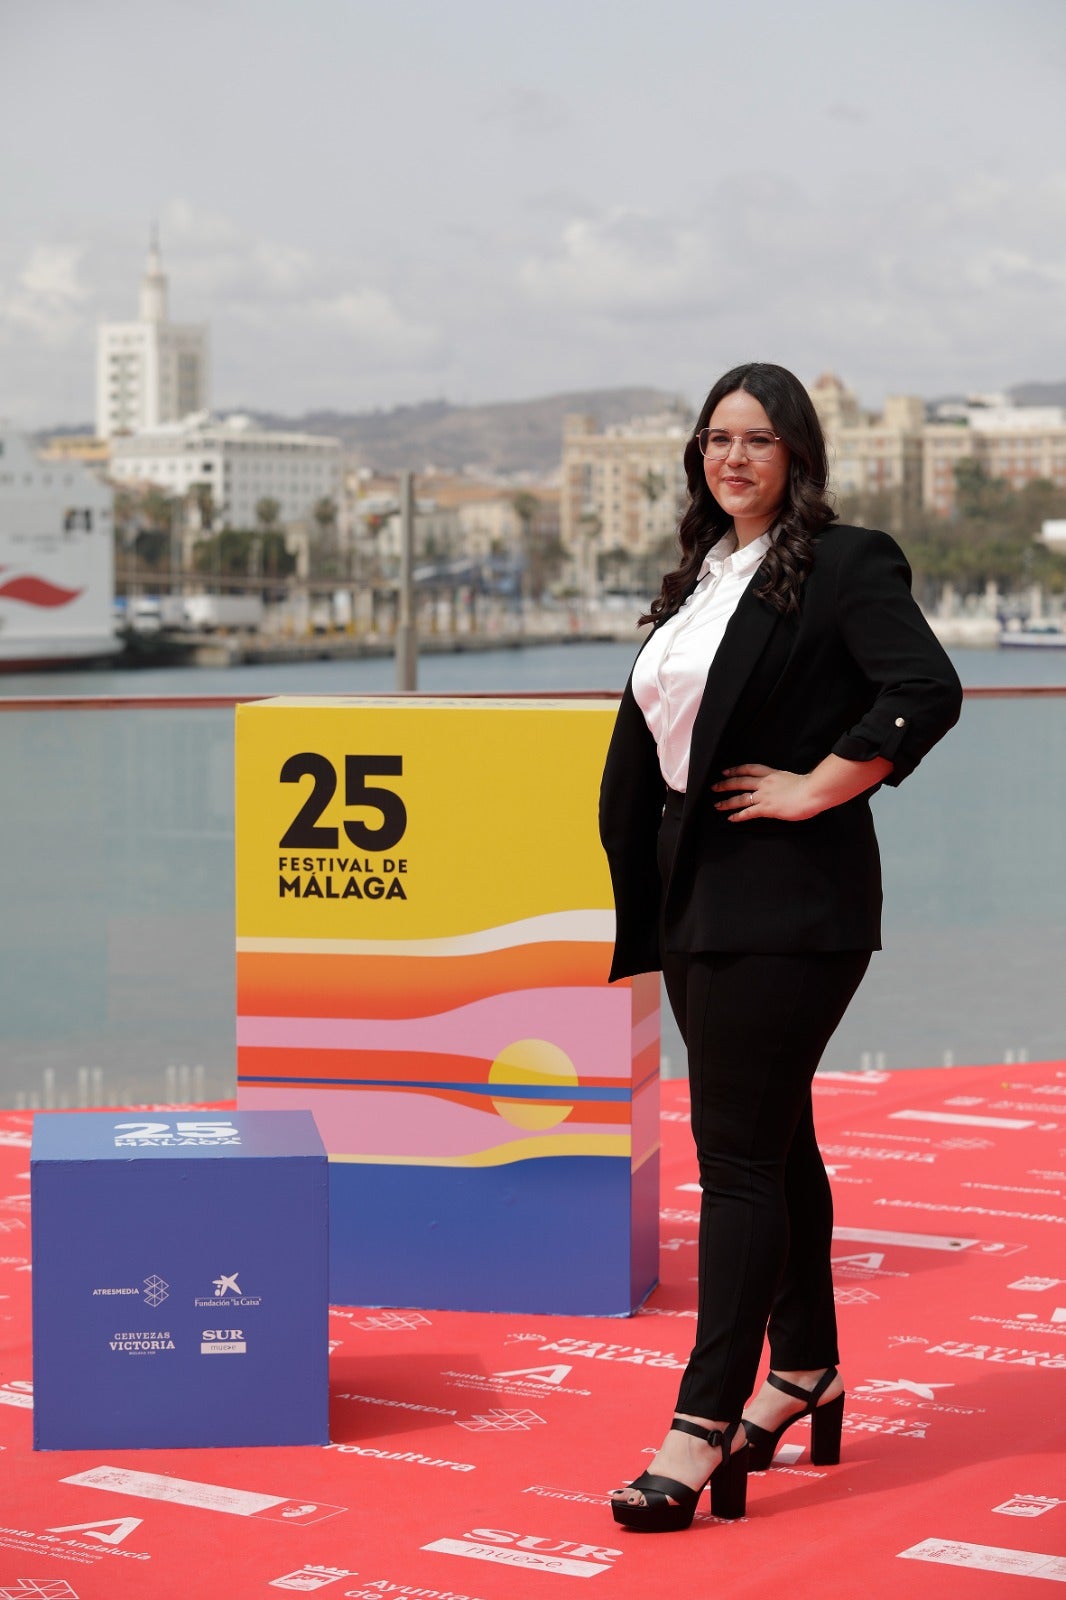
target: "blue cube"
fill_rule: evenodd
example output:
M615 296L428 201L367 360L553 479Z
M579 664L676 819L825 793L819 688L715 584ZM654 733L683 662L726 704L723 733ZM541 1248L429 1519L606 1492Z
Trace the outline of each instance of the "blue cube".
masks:
M328 1442L328 1163L312 1114L305 1111L148 1111L38 1114L31 1149L33 1309L34 1444L37 1449L157 1448L321 1444Z

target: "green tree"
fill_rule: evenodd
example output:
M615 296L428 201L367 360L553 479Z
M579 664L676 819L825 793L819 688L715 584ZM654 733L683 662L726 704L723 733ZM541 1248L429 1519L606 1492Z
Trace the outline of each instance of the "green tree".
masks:
M223 529L217 534L196 544L193 558L194 570L205 575L233 579L246 579L260 575L252 570L261 562L263 571L277 577L287 577L295 571L296 557L287 550L283 533L277 530L263 533L260 529Z
M198 481L190 486L188 492L188 501L196 512L200 528L206 534L211 534L218 511L212 484Z

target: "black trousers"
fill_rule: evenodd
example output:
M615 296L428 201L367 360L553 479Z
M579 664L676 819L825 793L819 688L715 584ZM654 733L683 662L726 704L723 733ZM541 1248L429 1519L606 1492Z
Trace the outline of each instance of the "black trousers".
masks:
M830 1258L833 1218L830 1184L815 1139L810 1084L823 1051L869 966L869 950L788 954L695 953L666 955L664 976L670 1003L688 1051L692 1125L702 1192L699 1237L698 1317L695 1343L681 1385L676 1410L710 1419L735 1420L753 1391L765 1336L769 1337L771 1365L779 1371L824 1368L839 1360Z

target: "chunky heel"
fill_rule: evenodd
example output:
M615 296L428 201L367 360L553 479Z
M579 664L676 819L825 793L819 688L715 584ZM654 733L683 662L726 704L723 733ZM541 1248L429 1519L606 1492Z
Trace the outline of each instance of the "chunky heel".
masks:
M735 1455L726 1454L709 1479L712 1516L729 1521L745 1517L748 1462L748 1450L742 1447Z
M687 1433L722 1451L721 1459L704 1484L695 1488L662 1475L643 1473L628 1486L644 1495L644 1504L631 1505L621 1501L611 1501L614 1521L634 1531L651 1532L681 1531L691 1526L702 1490L709 1484L712 1516L732 1521L745 1515L747 1473L749 1450L743 1447L736 1455L731 1455L731 1445L741 1426L738 1422L727 1430L710 1430L682 1419L675 1419L671 1430Z
M811 1415L810 1458L812 1465L835 1465L839 1463L844 1405L844 1393L815 1409Z
M768 1430L744 1419L743 1425L748 1441L748 1471L764 1471L770 1467L778 1444L786 1429L805 1416L812 1417L810 1456L813 1465L834 1465L839 1462L844 1400L843 1393L820 1407L818 1403L822 1395L839 1374L834 1366L828 1368L809 1392L771 1372L766 1380L770 1385L804 1403L802 1410L789 1417L776 1430Z

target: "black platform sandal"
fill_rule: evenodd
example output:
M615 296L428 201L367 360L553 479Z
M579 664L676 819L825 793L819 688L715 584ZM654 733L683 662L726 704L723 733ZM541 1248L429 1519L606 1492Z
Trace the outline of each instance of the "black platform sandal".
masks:
M821 1396L839 1374L833 1365L822 1376L810 1392L770 1372L767 1382L791 1397L804 1402L804 1409L787 1418L777 1429L770 1431L744 1419L743 1424L749 1447L748 1470L763 1471L770 1467L778 1444L786 1429L805 1416L811 1416L810 1460L813 1465L834 1465L839 1463L844 1401L843 1393L823 1405L817 1405Z
M645 1495L645 1504L631 1504L621 1501L611 1501L615 1521L635 1531L653 1532L682 1531L691 1525L703 1488L709 1484L712 1516L733 1521L745 1515L747 1474L749 1450L745 1446L731 1456L731 1445L742 1424L737 1423L727 1430L710 1430L682 1419L674 1419L671 1430L689 1434L722 1451L722 1459L698 1490L665 1476L644 1472L628 1486Z

